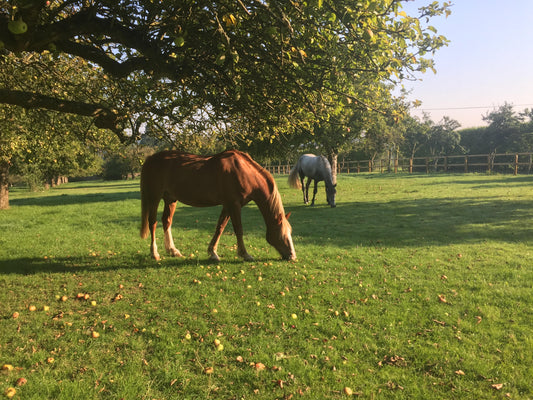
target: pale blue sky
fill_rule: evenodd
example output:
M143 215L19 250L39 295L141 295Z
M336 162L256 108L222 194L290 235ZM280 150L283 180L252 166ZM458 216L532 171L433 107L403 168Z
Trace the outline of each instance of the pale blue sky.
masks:
M438 29L438 33L448 38L450 42L448 46L440 49L435 56L437 75L430 72L419 75L422 81L412 83L407 81L404 87L413 89L410 100L418 99L423 103L419 110L413 111L412 115L422 116L421 109L429 112L433 121L437 122L444 116L448 116L458 121L464 127L487 126L481 117L507 102L514 105L516 111L521 111L525 108L533 108L533 0L454 0L451 15L447 18L443 17L433 18L429 23ZM428 4L433 0L415 0L404 4L404 9L412 16L411 9Z

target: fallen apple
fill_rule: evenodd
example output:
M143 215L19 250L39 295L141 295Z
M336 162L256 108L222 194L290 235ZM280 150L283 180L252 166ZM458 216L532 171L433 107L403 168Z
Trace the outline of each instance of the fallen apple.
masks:
M25 385L27 383L27 379L22 377L18 379L17 378L16 385L16 386L20 386L18 387Z
M265 370L266 368L266 366L262 363L258 362L253 365L254 369L258 371Z
M13 398L16 394L16 389L12 387L8 387L4 393L7 398Z
M14 369L13 365L8 364L4 364L3 366L2 364L1 371L4 372L9 372L13 370Z

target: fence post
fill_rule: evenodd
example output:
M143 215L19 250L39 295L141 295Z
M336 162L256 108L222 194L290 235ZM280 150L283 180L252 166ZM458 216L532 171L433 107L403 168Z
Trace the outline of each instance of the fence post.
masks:
M468 156L465 156L465 161L464 163L465 173L469 172L468 171Z
M429 174L429 158L427 157L425 158L426 168L426 173Z
M373 172L372 171L372 160L370 160L368 161L369 169L369 173Z
M411 173L412 175L413 169L413 158L410 158L409 161L409 173Z
M448 166L448 158L446 155L444 158L444 172L447 172Z
M515 177L518 173L518 165L519 155L517 154L515 154L514 172Z
M395 158L394 163L394 172L395 174L398 173L398 158Z

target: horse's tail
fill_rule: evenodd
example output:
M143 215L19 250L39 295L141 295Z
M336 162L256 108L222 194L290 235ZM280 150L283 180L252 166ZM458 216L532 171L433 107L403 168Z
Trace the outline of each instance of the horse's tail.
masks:
M301 187L301 183L299 177L299 165L300 161L298 161L296 165L291 169L288 180L289 185L291 188L295 188L300 189Z
M148 187L147 189L148 180L146 176L146 172L145 170L146 164L142 167L141 174L140 188L141 196L141 224L140 235L143 240L148 236L149 232L149 210Z

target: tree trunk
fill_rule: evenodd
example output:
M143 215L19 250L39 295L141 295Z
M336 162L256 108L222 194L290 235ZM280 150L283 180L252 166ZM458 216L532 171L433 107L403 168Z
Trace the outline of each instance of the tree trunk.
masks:
M9 184L8 180L9 168L9 164L4 161L0 161L0 210L9 208Z
M329 157L332 171L332 180L333 184L336 184L337 180L338 157L338 154L334 152L331 152Z

